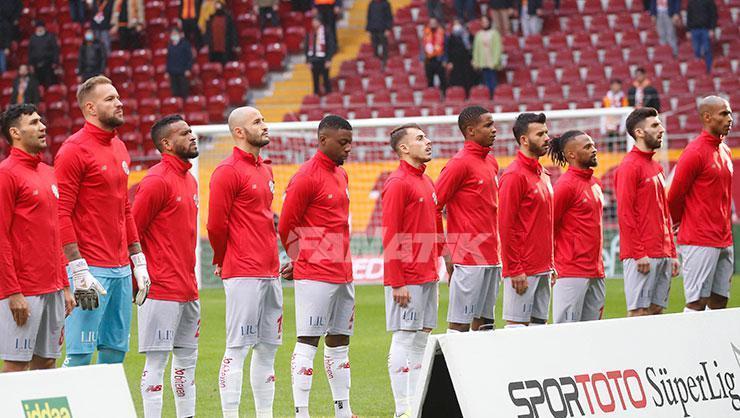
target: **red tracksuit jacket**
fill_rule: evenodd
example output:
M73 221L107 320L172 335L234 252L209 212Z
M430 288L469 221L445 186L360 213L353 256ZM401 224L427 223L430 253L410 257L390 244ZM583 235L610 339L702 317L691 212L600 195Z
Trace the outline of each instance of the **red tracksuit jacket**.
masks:
M117 136L115 132L107 132L90 123L86 123L83 128L66 140L56 156L55 169L59 186L59 221L62 246L77 242L81 254L91 266L109 268L129 265L129 245L139 240L131 212L128 197L128 181L130 158L124 144Z
M384 261L384 286L399 287L406 285L417 285L438 280L436 261L438 257L437 238L438 230L435 216L436 208L436 197L433 182L424 172L426 167L415 168L405 161L401 161L399 168L390 175L385 182L382 194L382 214Z
M453 263L464 265L501 265L501 243L499 233L499 209L498 164L495 158L491 155L489 147L483 147L473 141L466 141L463 148L448 162L441 172L435 187L438 199L437 216L441 223L442 211L446 206L447 214L447 242Z
M598 182L593 176L593 170L589 169L581 170L571 166L566 173L558 180L554 187L554 206L553 215L555 250L555 266L559 277L604 278L604 267L602 251L603 243L602 217L603 211L603 192Z
M269 160L264 160L234 146L233 154L218 165L211 178L210 185L209 212L207 227L211 244L214 250L213 264L222 266L221 279L236 277L271 278L277 277L279 269L277 238L271 206L273 200L274 186L273 175Z
M639 259L646 256L652 258L676 257L675 246L672 236L670 217L665 189L665 179L662 166L653 160L654 152L644 152L635 147L625 156L615 174L615 181L620 238L620 259Z
M30 155L15 147L10 150L10 156L0 163L0 299L4 299L12 294L21 293L26 297L54 292L69 286L65 272L58 225L58 195L57 182L52 168L42 163L40 157Z
M332 283L348 283L353 281L350 245L349 222L349 194L347 173L319 150L315 156L301 166L288 184L278 227L280 238L288 254L294 262L294 278L314 280Z
M537 160L529 158L518 152L516 158L502 175L500 183L500 193L501 235L503 262L503 277L511 277L523 274L530 276L551 271L554 267L553 258L553 191L548 173Z
M149 295L151 299L186 302L198 299L198 291L195 273L195 254L197 235L198 192L195 178L188 172L191 164L169 154L164 154L160 163L152 167L139 184L134 200L132 210L151 279L151 285Z
M685 148L676 165L674 177L669 188L668 201L672 218L675 223L679 223L678 244L723 248L733 244L731 224L732 190L733 164L729 147L717 138L704 131Z

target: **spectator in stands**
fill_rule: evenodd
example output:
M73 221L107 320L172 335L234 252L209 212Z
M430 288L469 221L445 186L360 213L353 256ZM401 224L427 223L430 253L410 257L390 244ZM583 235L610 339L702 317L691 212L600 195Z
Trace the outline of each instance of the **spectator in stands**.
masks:
M323 86L326 94L330 93L332 89L329 77L329 71L332 57L336 50L333 39L327 27L323 24L318 16L315 16L312 21L312 31L306 34L305 51L307 63L311 65L312 78L313 80L314 94L321 95L320 82L323 82Z
M314 0L314 5L323 25L325 26L330 34L337 49L339 48L336 26L337 26L337 21L341 15L343 6L342 0Z
M187 98L189 94L189 79L193 62L193 57L190 43L182 34L177 27L172 27L170 34L170 43L168 44L166 69L170 79L171 90L173 96L183 98L183 100Z
M518 4L517 10L519 14L519 20L522 32L525 37L528 36L540 34L543 27L543 11L542 6L543 0L517 0Z
M111 22L114 2L107 0L93 0L92 5L92 19L91 26L95 34L95 38L101 41L105 48L106 54L110 53L110 46L111 42L110 38L110 34L112 27Z
M45 87L56 83L55 67L59 64L59 47L57 39L55 35L47 31L43 22L39 20L35 24L35 33L30 37L28 55L29 64L33 67L33 71L40 83Z
M467 22L475 19L476 11L475 13L476 0L454 0L454 5L456 13L456 18L462 22Z
M443 0L427 0L427 6L429 18L435 18L440 24L444 24L446 22L445 15L443 9Z
M202 1L200 0L181 0L180 7L180 11L179 15L181 23L182 30L186 38L194 45L199 48L203 45L203 41L200 30L198 28L198 22L200 9Z
M487 16L481 16L481 29L476 33L473 44L472 59L473 68L481 71L483 82L488 88L490 97L493 97L494 92L497 85L497 71L502 70L502 59L503 45L501 35L491 23Z
M21 64L18 69L17 75L13 82L12 92L10 99L10 104L30 103L36 105L40 102L39 84L35 76L29 72L29 67L25 64Z
M647 78L645 68L640 67L635 70L635 78L631 87L628 92L628 105L638 108L645 107L652 107L659 111L660 111L660 101L658 91L651 85L651 81Z
M674 57L678 55L678 44L675 25L680 22L680 0L651 0L650 7L650 13L653 19L656 24L656 28L659 36L659 41L661 45L669 44L672 49Z
M144 28L145 25L144 4L143 0L116 0L113 7L113 13L111 21L112 29L112 33L118 33L119 37L119 42L122 48L131 50L143 48Z
M206 39L208 40L208 44L210 61L224 64L235 59L234 55L235 49L238 44L238 39L236 29L232 18L230 14L226 9L223 3L219 2L215 4L216 11L211 17L207 25Z
M449 72L449 86L462 86L468 95L470 88L476 83L476 74L472 66L472 40L470 34L460 20L455 18L451 30L445 41L446 68Z
M618 79L613 79L610 83L610 88L602 100L603 108L614 108L625 107L629 105L627 98L624 93L622 81ZM621 117L617 116L615 117L607 117L606 122L606 128L608 136L616 136L619 132L621 121Z
M279 21L278 6L279 0L256 0L256 7L258 8L260 27L263 31L266 26L268 22L274 27L280 25Z
M86 2L85 0L69 0L70 16L71 14L72 21L80 23L85 23L87 19L87 11L85 6Z
M493 27L503 36L510 34L510 16L514 13L512 0L490 0L489 6L491 11L491 17L493 21Z
M715 28L717 21L717 10L714 0L689 0L687 7L687 28L690 32L693 50L696 58L704 58L706 65L707 73L711 73L712 61L712 48L711 44L710 31Z
M422 41L422 46L426 77L429 87L433 87L435 75L439 80L440 87L443 93L446 91L447 83L447 78L444 64L445 60L444 53L445 36L444 29L440 27L438 20L435 18L430 18L427 26L424 30Z
M201 5L198 16L198 21L197 23L199 31L201 35L205 36L207 29L207 24L211 17L216 11L216 3L223 3L223 0L204 0Z
M18 21L20 17L23 6L20 0L3 0L0 10L0 75L7 70L7 55L10 51L11 43L18 39Z
M384 67L388 56L388 38L391 34L391 30L393 26L393 16L391 6L388 0L371 0L368 7L366 31L370 32L373 49L375 56L381 59Z
M87 29L84 34L84 41L79 50L77 74L78 74L78 83L81 83L90 78L104 73L106 68L107 56L104 45L99 40L95 38L94 33L92 29Z
M290 0L291 4L291 7L292 11L296 11L305 13L306 12L311 10L312 6L312 0Z

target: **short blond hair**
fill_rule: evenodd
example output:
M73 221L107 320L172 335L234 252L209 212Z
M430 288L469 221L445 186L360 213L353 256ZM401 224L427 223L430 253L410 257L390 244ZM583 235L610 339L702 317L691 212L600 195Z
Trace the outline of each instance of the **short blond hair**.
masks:
M88 79L78 86L76 96L78 105L82 108L84 100L93 91L96 86L106 84L113 84L110 79L102 75L98 75Z

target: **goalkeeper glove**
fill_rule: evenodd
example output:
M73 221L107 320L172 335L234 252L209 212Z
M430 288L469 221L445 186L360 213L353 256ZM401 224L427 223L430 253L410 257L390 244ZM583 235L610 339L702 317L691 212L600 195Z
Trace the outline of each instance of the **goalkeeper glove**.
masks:
M90 272L85 259L81 258L72 261L68 264L72 274L74 289L74 297L77 304L84 310L93 310L98 308L99 304L99 296L107 294L106 290Z
M138 290L134 300L135 303L140 306L143 304L147 297L151 283L147 268L146 258L143 253L134 254L130 256L134 266L133 274L137 284Z

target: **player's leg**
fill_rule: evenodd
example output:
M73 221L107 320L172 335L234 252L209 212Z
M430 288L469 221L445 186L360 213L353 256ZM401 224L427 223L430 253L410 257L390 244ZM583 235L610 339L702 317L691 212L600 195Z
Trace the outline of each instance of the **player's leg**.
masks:
M291 359L291 371L293 398L297 417L308 417L309 396L312 384L314 358L320 338L328 329L328 323L330 303L338 287L329 283L310 280L294 280L296 325L297 341Z
M651 315L655 315L662 314L663 310L668 306L669 294L672 280L671 271L671 264L672 260L669 258L663 258L659 259L651 260L651 273L655 273L655 280L653 286L651 303L648 309L648 313Z
M120 274L117 270L114 277L109 278L108 303L104 310L99 327L98 352L97 364L117 364L122 363L129 348L130 327L132 314L132 282L130 270L126 266L126 274Z
M721 250L716 248L687 245L683 245L678 248L683 259L682 270L683 280L686 303L684 312L699 311L704 311L709 301L714 277L715 277Z
M0 336L0 357L3 361L3 372L15 372L28 370L33 354L41 319L41 315L35 315L34 312L39 312L41 308L42 302L40 296L26 296L25 299L29 308L29 315L26 323L22 326L18 326L13 317L10 308L8 298L0 300Z
M174 338L179 316L179 302L149 299L142 305L137 307L138 329L138 352L145 354L145 365L141 376L140 387L145 418L157 418L161 416L163 397L163 389L164 375L169 355L173 348Z
M655 279L655 272L651 261L651 271L647 274L640 273L637 269L637 265L635 259L625 259L623 262L624 288L627 308L629 317L636 316L643 316L648 314L648 309L651 303L651 294Z
M63 342L63 331L65 315L65 305L63 291L61 290L56 292L45 294L40 296L42 312L36 312L41 314L40 322L34 347L34 354L30 364L30 370L45 369L50 369L55 367L56 361L61 355L61 346Z
M728 300L730 292L732 275L734 271L734 248L732 246L720 249L720 253L715 271L708 304L708 309L723 309L727 307Z
M416 333L411 350L409 361L410 368L409 373L409 396L413 400L416 394L422 366L422 362L428 339L431 332L437 326L439 293L438 292L438 282L422 284L423 292L422 298L425 302L422 324L423 327L421 331Z
M197 300L191 302L179 303L180 312L178 325L175 332L172 365L171 370L171 384L175 401L176 413L178 418L195 416L196 394L196 383L195 372L198 354L198 344L200 320L200 304Z
M91 364L94 352L97 347L100 339L99 330L103 315L108 304L112 296L112 291L109 278L99 275L100 271L94 267L90 267L90 272L100 283L106 290L107 295L99 295L99 305L97 309L91 310L74 309L70 315L65 319L65 327L66 356L62 367L73 367L87 365ZM70 278L70 291L74 291L72 280Z
M349 355L349 349L350 337L353 333L355 303L354 302L354 283L339 284L333 298L333 308L329 315L327 334L325 339L324 362L325 369L333 397L336 417L348 418L352 416L350 400L351 373Z
M545 325L548 320L550 304L551 292L550 283L551 273L548 273L536 276L538 279L532 305L532 312L530 326L535 325Z
M578 322L582 320L583 311L587 292L589 288L589 279L581 278L563 277L559 277L552 289L553 309L553 323L557 324L571 322Z
M526 291L520 295L514 289L510 278L504 278L502 285L504 287L503 314L503 318L506 322L506 327L511 328L525 326L529 325L532 318L532 310L534 301L535 293L539 280L539 276L527 276L528 287Z
M282 287L279 279L260 279L260 301L261 305L259 317L259 329L258 342L254 347L250 367L250 380L253 393L256 414L256 418L268 418L273 416L273 408L275 389L275 371L274 366L277 349L282 344L283 302Z
M605 294L606 292L605 279L601 278L596 279L588 279L588 285L584 300L581 318L582 321L600 320L602 317L605 304Z
M223 281L226 298L226 349L221 363L219 375L219 389L223 416L227 418L239 416L239 408L243 378L244 362L251 348L257 343L259 316L259 306L257 302L259 295L259 281L255 279L231 278Z
M485 274L485 268L477 266L468 266L456 265L451 277L449 287L449 299L447 319L448 323L448 332L468 332L471 328L471 323L474 317L476 303L478 300L481 287Z
M471 325L471 330L491 330L495 329L495 310L501 278L501 266L485 267L485 272L482 282L478 300Z

